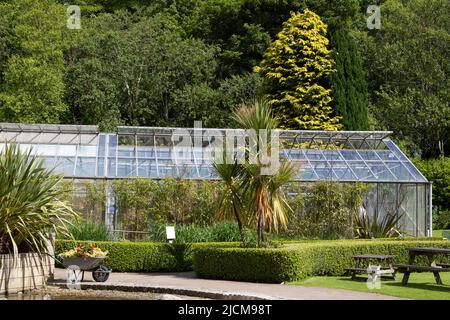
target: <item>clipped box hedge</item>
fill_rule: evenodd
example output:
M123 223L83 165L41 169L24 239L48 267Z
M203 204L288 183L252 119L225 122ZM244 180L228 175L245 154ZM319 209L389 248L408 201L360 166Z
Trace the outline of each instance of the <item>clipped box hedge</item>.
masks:
M198 243L192 244L192 250L184 259L188 262L181 265L174 255L167 250L167 244L163 243L137 242L112 242L90 241L57 240L55 246L55 254L57 255L65 251L72 249L78 244L88 245L89 244L95 244L100 248L109 252L108 257L105 261L105 265L114 271L121 272L147 272L192 270L192 255L198 248L207 247L229 247L238 246L238 243ZM183 245L174 244L174 246L183 246Z
M450 241L431 239L403 239L393 240L381 239L379 240L350 240L328 241L313 241L296 244L292 243L286 244L281 248L254 249L232 248L214 248L210 247L198 248L194 253L194 270L199 277L204 278L232 280L277 283L300 280L312 276L321 276L325 275L334 276L342 275L348 267L353 266L353 256L358 254L367 253L387 254L394 255L396 263L406 263L408 259L408 248L415 247L437 247L450 248Z

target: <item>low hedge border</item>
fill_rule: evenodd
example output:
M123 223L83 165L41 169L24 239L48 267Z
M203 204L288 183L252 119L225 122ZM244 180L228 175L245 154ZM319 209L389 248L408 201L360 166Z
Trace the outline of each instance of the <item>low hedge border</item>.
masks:
M338 276L343 274L347 268L353 265L353 255L365 253L394 254L396 263L406 263L408 259L408 248L415 247L450 247L450 241L444 240L405 239L393 240L381 239L375 240L349 240L327 241L317 241L293 244L293 243L286 244L281 248L253 249L231 248L214 248L210 247L198 248L194 253L193 263L196 274L202 278L262 282L277 283L300 280L312 276Z
M192 244L192 250L188 250L184 259L179 259L167 249L167 243L133 242L113 242L91 241L56 240L55 247L55 255L74 248L78 244L86 245L91 244L96 244L100 249L109 251L108 257L105 261L105 265L114 271L121 272L147 272L170 271L181 271L192 270L192 255L198 248L209 247L213 247L217 248L224 247L237 247L240 243L196 243ZM187 245L174 243L172 246L181 250Z

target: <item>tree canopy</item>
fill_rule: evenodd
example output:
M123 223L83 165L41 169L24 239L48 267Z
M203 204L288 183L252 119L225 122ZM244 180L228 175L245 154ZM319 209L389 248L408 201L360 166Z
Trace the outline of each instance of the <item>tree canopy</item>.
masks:
M260 66L255 67L255 71L263 75L267 81L264 90L273 109L283 128L292 129L323 130L335 130L340 129L339 118L334 116L330 103L332 99L331 92L327 84L327 77L335 71L334 66L335 64L331 57L331 52L328 47L329 41L326 37L327 28L318 15L306 9L303 13L293 13L289 19L283 24L283 28L278 34L265 54Z

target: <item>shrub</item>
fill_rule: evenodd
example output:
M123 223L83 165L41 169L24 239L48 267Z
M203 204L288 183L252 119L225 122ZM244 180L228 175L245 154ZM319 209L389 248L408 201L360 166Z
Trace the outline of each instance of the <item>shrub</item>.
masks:
M74 221L73 225L69 226L69 230L73 237L73 239L91 241L107 241L112 239L107 228L105 224L101 223L94 223L89 221L83 220L79 220L75 222ZM64 238L67 239L67 237Z
M311 276L338 276L343 274L347 268L353 265L352 256L363 253L377 253L394 255L397 263L406 263L408 259L408 248L424 246L431 247L450 247L450 241L431 239L379 239L375 240L351 240L329 241L311 241L303 243L294 243L288 244L281 248L275 249L209 248L198 248L194 253L194 270L199 277L217 279L279 283L285 281L296 281Z
M55 251L56 255L74 248L78 244L86 245L90 244L94 244L104 251L108 251L108 257L105 261L106 265L114 271L123 272L147 272L192 270L192 252L198 248L212 246L216 247L231 246L237 246L237 243L211 243L193 244L191 248L188 244L179 243L171 244L169 249L167 243L135 242L109 242L99 241L95 242L64 240L57 240Z
M240 241L240 235L238 226L235 222L229 221L225 221L210 225L180 224L175 226L177 242L231 242ZM154 241L165 241L166 239L165 229L166 225L161 223L154 228L151 236Z
M428 160L415 160L415 164L427 179L433 182L433 228L438 229L443 229L450 228L450 203L448 200L450 197L450 157L443 157L443 158Z
M450 229L450 210L438 210L438 209L433 211L433 227L436 229Z

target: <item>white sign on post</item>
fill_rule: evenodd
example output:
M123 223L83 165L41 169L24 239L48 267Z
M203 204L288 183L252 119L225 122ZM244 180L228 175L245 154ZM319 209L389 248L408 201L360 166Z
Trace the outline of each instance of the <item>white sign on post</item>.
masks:
M175 241L175 227L173 226L166 226L166 235L167 239L171 244L174 239Z

